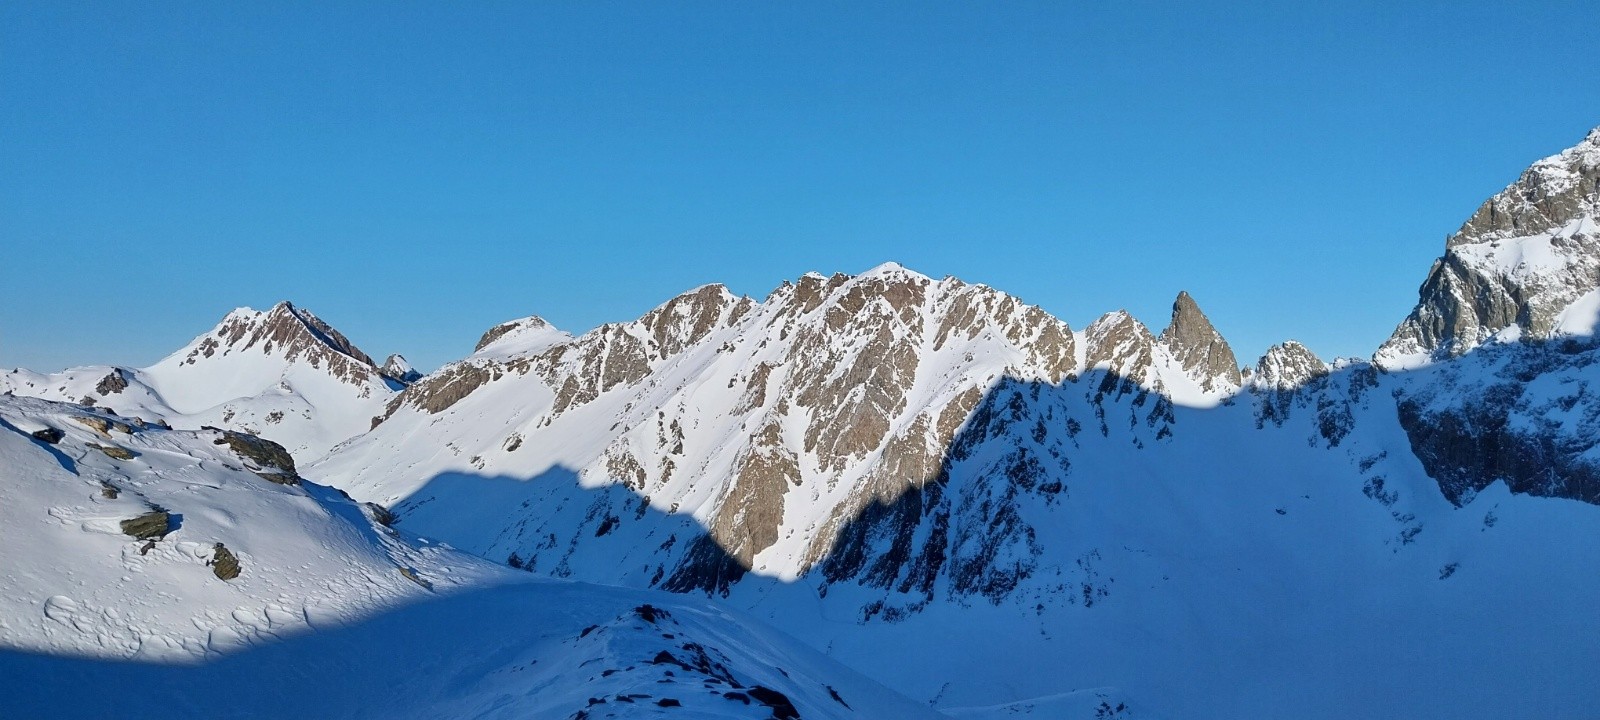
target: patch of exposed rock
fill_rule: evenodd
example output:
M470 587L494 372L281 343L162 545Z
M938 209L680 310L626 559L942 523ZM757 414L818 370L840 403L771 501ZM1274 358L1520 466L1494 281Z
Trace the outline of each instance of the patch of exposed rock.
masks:
M1534 164L1517 181L1484 203L1446 244L1445 255L1435 262L1419 291L1419 302L1374 356L1375 362L1388 369L1404 368L1433 357L1461 355L1515 325L1517 338L1544 340L1555 336L1564 309L1600 285L1600 168L1600 131L1599 127L1575 147Z
M101 445L94 443L87 443L87 446L98 450L108 457L119 460L131 460L138 456L136 453L126 448L114 445Z
M195 364L201 359L260 346L263 352L290 360L302 360L317 368L324 368L332 375L348 383L357 384L377 381L381 371L376 363L334 328L311 313L288 302L281 302L266 312L240 310L230 314L211 335L201 340L184 360L184 364Z
M1446 248L1542 234L1560 228L1573 218L1585 214L1593 215L1600 211L1600 128L1594 128L1579 144L1556 155L1540 160L1524 171L1517 181L1483 203L1460 229L1448 239Z
M129 373L121 368L115 368L97 383L95 390L101 396L120 393L129 387Z
M403 384L409 385L421 379L423 375L412 367L401 354L391 354L387 359L381 369L383 375Z
M1107 314L1090 324L1084 331L1086 348L1085 361L1086 369L1097 369L1137 383L1153 377L1155 338L1144 325L1125 311L1117 311Z
M227 581L237 578L241 572L241 566L238 558L221 542L213 544L213 556L206 564L212 568L214 575L222 580Z

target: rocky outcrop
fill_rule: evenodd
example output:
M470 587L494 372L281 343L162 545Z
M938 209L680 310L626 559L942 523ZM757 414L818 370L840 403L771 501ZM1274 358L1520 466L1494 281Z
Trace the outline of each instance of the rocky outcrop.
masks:
M122 368L115 368L97 383L95 390L99 395L103 396L120 393L129 387L130 373Z
M1540 235L1559 229L1577 216L1594 216L1600 209L1600 128L1594 128L1579 144L1556 155L1540 160L1526 170L1513 184L1483 203L1460 229L1447 240L1447 248Z
M1119 310L1102 316L1089 325L1084 332L1086 349L1085 360L1086 369L1101 370L1120 378L1128 379L1136 383L1148 381L1153 385L1160 385L1154 375L1154 347L1157 340L1144 325L1127 312Z
M295 485L301 482L293 459L286 449L274 442L252 435L233 431L219 430L220 436L212 442L218 445L227 445L237 456L246 461L247 467L261 477L279 484Z
M570 340L570 337L555 328L542 318L535 316L530 316L505 322L492 327L481 336L474 349L474 354L486 351L498 354L512 354L531 351L555 341Z
M1413 384L1397 398L1396 409L1414 454L1448 499L1461 505L1493 482L1503 481L1511 491L1600 503L1600 464L1593 459L1600 448L1600 402L1595 401L1593 371L1600 363L1600 348L1588 342L1572 341L1563 343L1502 346L1435 370L1430 382Z
M169 513L163 509L158 508L149 512L130 519L121 521L120 526L123 533L140 540L150 540L163 538L170 530L170 523L171 519Z
M212 558L207 562L216 577L225 581L233 580L241 575L241 565L236 555L227 548L224 544L219 542L214 544Z
M1170 323L1158 338L1185 372L1198 383L1202 390L1208 392L1228 392L1238 389L1242 382L1237 359L1229 345L1188 293L1184 291L1179 293L1173 305Z
M87 443L87 446L100 451L108 457L118 460L131 460L138 456L134 452L126 448L114 445L101 445L94 443Z
M201 338L181 362L191 366L213 356L259 348L264 353L292 361L304 361L350 384L374 383L380 375L380 370L373 360L330 325L308 311L284 301L265 312L242 309L234 311L210 334Z

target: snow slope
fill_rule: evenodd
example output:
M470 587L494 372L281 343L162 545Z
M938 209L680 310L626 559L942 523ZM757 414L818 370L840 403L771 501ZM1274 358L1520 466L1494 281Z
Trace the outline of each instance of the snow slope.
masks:
M273 468L254 453L238 451L222 433L166 430L82 407L0 395L0 540L7 549L0 603L0 671L9 689L0 695L0 717L262 717L296 713L316 717L778 717L789 706L801 717L933 717L932 713L868 681L763 625L696 598L536 579L375 523L383 514L306 480L284 485L257 474ZM169 526L147 538L130 537L122 523L157 509L165 510ZM224 552L238 563L235 577L218 571Z

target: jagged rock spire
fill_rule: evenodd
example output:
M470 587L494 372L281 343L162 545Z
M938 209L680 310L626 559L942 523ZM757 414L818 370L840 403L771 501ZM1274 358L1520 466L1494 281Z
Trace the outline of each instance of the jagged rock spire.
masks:
M1171 322L1159 338L1186 372L1197 381L1202 389L1208 392L1233 390L1243 383L1236 358L1231 348L1187 292L1179 293L1174 303Z

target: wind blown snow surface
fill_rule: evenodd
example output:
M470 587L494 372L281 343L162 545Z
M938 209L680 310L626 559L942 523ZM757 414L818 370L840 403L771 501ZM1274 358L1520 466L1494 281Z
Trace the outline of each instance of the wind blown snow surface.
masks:
M218 443L221 433L167 430L108 414L41 400L0 396L0 542L6 549L0 600L0 717L251 717L272 716L405 718L466 717L592 718L641 716L743 718L779 717L785 707L804 717L933 717L930 712L755 621L693 597L538 579L382 526L382 513L308 480L286 485L259 476L260 464ZM165 532L147 539L128 536L122 521L165 511ZM229 580L213 569L224 547L241 571Z

